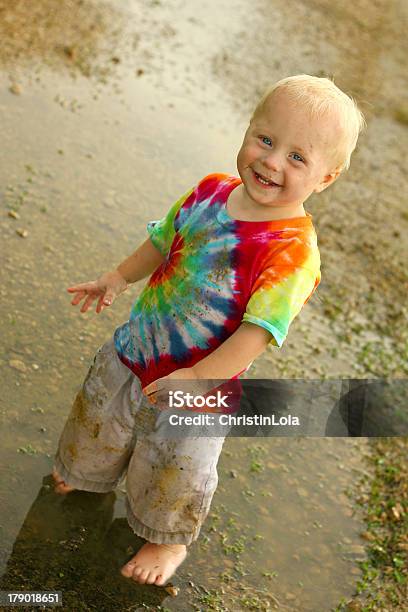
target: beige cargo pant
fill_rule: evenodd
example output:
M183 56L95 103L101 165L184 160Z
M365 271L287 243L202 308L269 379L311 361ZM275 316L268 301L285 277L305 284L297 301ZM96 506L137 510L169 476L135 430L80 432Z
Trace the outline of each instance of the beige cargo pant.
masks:
M126 474L127 510L128 522L136 534L150 542L188 545L198 537L201 526L208 513L218 480L216 467L224 439L220 437L189 437L168 439L161 435L160 411L147 401L141 390L140 381L119 359L112 339L105 343L97 352L83 384L76 398L60 439L55 459L55 468L67 484L81 490L96 492L111 492Z

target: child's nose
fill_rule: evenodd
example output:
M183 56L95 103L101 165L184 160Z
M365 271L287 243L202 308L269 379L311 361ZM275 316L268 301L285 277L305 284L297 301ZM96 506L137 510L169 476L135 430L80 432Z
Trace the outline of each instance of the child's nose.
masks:
M276 151L273 151L266 155L265 156L262 161L264 162L265 167L271 170L278 171L281 169L281 165L282 165L280 160L279 155Z

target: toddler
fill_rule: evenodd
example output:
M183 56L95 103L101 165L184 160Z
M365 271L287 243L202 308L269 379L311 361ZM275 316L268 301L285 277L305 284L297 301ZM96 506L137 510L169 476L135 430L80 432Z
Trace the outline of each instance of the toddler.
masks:
M110 305L132 282L151 277L131 311L128 321L116 329L113 337L98 350L61 435L53 472L56 492L64 494L76 489L103 493L114 489L126 473L127 513L130 527L147 542L122 568L122 574L140 583L164 585L186 556L186 547L197 538L217 485L216 466L224 439L217 437L188 437L169 440L161 434L161 421L154 401L161 389L172 380L232 379L241 373L270 345L281 348L291 323L320 282L320 258L311 215L303 207L310 194L321 192L334 182L348 165L365 119L353 100L328 79L302 75L282 79L268 90L255 109L236 160L240 178L225 174L210 174L183 195L160 221L148 223L149 238L115 270L106 273L96 280L70 287L73 306L82 303L81 312L85 312L96 302L97 314Z

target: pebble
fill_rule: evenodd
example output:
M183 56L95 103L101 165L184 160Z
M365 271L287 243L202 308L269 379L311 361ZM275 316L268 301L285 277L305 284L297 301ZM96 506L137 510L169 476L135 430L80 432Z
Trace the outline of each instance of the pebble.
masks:
M12 359L8 361L10 367L24 373L27 371L27 368L24 362L20 360L16 359Z
M34 364L33 362L32 367L34 370L38 370L39 369L39 365L35 363Z
M15 95L21 95L22 91L22 87L19 84L15 83L11 83L13 84L9 87L9 91Z
M165 587L165 591L170 595L173 597L176 597L179 593L179 588L175 586L171 585L169 585Z
M28 231L25 229L20 228L16 230L16 232L20 237L25 238L28 236Z
M296 599L296 595L292 593L288 592L289 593L286 593L285 597L287 601L292 601Z
M348 603L346 608L346 612L361 612L362 608L361 609L361 604L358 602L352 602L352 601Z
M8 216L15 219L19 219L20 217L20 216L16 211L12 210L11 209L8 213Z
M115 202L114 198L110 197L107 197L103 202L104 206L110 208L115 206Z
M308 497L309 495L308 491L305 489L301 487L298 487L296 491L299 496L302 497Z
M76 49L72 46L65 46L63 49L64 53L68 58L72 60L75 59L76 53Z

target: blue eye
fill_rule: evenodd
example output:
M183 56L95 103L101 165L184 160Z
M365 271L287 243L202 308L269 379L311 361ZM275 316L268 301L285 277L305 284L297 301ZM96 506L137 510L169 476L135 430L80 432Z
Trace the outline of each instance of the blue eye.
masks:
M296 161L300 161L302 162L304 161L302 157L299 154L295 153L293 154L295 158L295 156L299 159L294 160Z
M261 137L263 143L269 145L267 146L271 146L272 144L272 142L270 138L268 137Z

